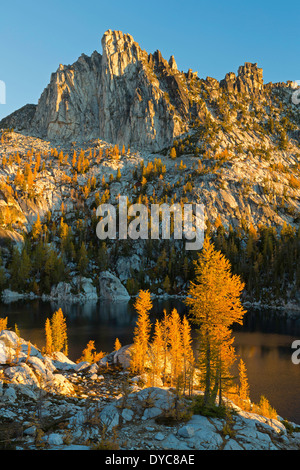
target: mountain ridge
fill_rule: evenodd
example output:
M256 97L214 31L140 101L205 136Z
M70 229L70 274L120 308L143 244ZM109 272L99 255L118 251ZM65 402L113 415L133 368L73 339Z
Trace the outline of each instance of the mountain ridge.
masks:
M186 73L178 70L174 56L170 57L169 61L165 60L159 50L149 54L140 47L130 34L125 34L120 31L107 30L102 37L102 54L96 51L89 56L83 54L71 65L60 64L56 72L52 73L49 83L42 93L34 110L34 105L26 105L0 121L0 128L13 128L40 138L68 140L82 140L99 138L113 144L123 144L127 147L144 148L153 151L159 151L171 145L173 140L188 131L192 120L204 120L209 111L198 90L204 83L212 87L212 91L221 89L229 93L262 96L266 89L276 86L292 86L292 81L285 84L263 84L263 70L255 64L247 62L239 67L237 74L230 72L225 75L224 79L219 81L210 77L201 80L190 68ZM24 115L24 111L28 112L28 116Z

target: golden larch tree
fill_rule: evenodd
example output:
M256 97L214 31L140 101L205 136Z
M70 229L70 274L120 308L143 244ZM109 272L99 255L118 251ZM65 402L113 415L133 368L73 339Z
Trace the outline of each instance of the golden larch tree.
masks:
M147 290L140 290L134 306L138 314L138 317L134 331L134 337L132 351L131 364L131 368L134 373L144 373L149 344L151 328L151 323L149 317L149 312L152 308L151 293Z
M150 380L150 386L160 386L161 377L163 372L164 360L164 346L163 331L161 322L157 319L155 323L153 339L151 345L149 349L150 375L151 379Z
M166 373L168 357L169 337L169 331L170 325L169 316L164 308L163 314L164 314L162 319L161 322L162 338L163 342L163 349L162 353L163 357L163 366L162 377L163 385L165 384L166 378Z
M48 323L46 320L46 344L51 345L51 352L58 352L62 351L67 357L68 353L68 348L67 327L66 320L64 316L61 307L59 310L54 313L50 321L50 328ZM50 331L51 333L51 343L50 342Z
M248 382L246 366L243 360L241 359L240 359L238 368L239 372L239 380L240 384L239 389L239 398L244 401L247 402L249 399L249 386Z
M0 333L3 329L4 331L7 327L8 318L6 317L4 318L0 318Z
M33 225L32 228L32 235L34 239L38 239L42 234L43 231L42 224L41 222L39 213L38 212L37 219Z
M204 404L207 405L215 401L218 387L223 384L221 374L228 375L228 370L224 371L224 364L223 355L232 353L229 347L231 340L227 330L235 323L241 324L245 311L241 303L240 298L244 285L239 276L232 274L230 263L223 254L215 249L207 235L204 241L203 247L195 263L195 282L190 283L186 304L190 307L190 313L195 323L198 327L199 351L198 355L202 384L204 388ZM223 352L220 350L222 344ZM223 343L227 344L227 349Z
M51 355L53 351L52 337L52 333L51 324L49 318L47 318L45 324L45 334L46 340L45 353L49 355Z
M95 342L94 340L90 340L87 344L86 348L83 350L82 355L76 362L79 363L84 361L88 362L92 364L97 362L104 357L105 353L101 351L98 354L96 351Z
M182 351L183 373L183 388L184 386L183 392L185 393L187 387L190 394L191 394L193 388L194 366L195 361L193 349L192 345L191 326L185 314L182 320L181 332L182 338Z
M171 313L169 321L169 347L171 367L171 385L177 384L178 386L182 370L183 349L182 347L181 324L181 320L178 311L174 308Z

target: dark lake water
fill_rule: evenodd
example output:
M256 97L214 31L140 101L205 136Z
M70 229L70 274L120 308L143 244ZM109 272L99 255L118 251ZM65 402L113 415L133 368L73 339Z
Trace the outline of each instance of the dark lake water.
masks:
M266 396L271 404L283 418L288 419L300 425L300 365L293 364L291 357L293 350L291 346L293 341L300 338L300 312L293 320L283 312L267 310L248 310L242 326L234 328L235 346L236 353L243 359L246 365L250 389L250 398L257 404L261 395ZM59 304L35 300L14 302L7 304L0 303L0 317L8 317L8 326L12 329L17 325L23 338L40 348L44 347L45 343L44 327L46 319L51 317L54 312L61 307L67 319L69 352L69 359L76 361L89 341L94 340L97 351L112 352L117 337L123 345L131 343L133 338L133 331L137 317L131 302L127 303L94 302L82 304ZM152 320L161 315L164 308L169 312L174 307L182 314L188 312L183 303L177 300L154 300Z

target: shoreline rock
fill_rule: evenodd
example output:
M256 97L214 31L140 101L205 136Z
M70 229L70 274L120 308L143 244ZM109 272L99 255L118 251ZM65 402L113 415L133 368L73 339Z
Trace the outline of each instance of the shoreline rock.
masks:
M99 298L101 299L113 301L129 301L130 297L129 293L125 287L117 277L108 271L104 271L100 273L99 280L99 290L100 288Z
M136 297L135 295L130 295L119 279L119 281L125 290L121 289L121 293L118 297L114 292L110 294L103 291L104 295L99 295L94 287L91 291L87 291L76 294L71 294L71 285L68 283L60 283L54 287L50 295L45 294L37 295L32 292L28 293L22 293L16 292L6 289L3 291L0 300L5 303L16 302L20 300L30 300L39 299L43 301L55 301L59 300L70 303L80 303L103 300L114 302L123 301L128 301ZM264 304L260 302L251 302L247 300L242 303L245 308L280 311L285 310L290 316L294 313L300 312L300 304L292 303L279 305L275 304ZM151 293L151 298L160 300L173 299L184 300L187 296L184 294L166 294L168 293L159 294ZM83 279L88 279L89 283L87 284L92 284L92 280L88 278ZM114 278L118 279L117 277L112 274Z
M108 355L109 360L93 364L87 362L75 363L61 353L55 353L53 357L45 356L38 349L34 348L28 352L28 342L9 330L3 330L0 334L0 419L6 423L7 432L11 432L10 445L17 450L37 450L41 449L58 450L92 450L98 448L125 450L184 450L188 451L209 450L300 450L300 430L295 423L288 423L292 431L288 431L281 417L270 419L254 413L244 411L227 400L229 406L233 406L231 429L226 431L228 423L224 418L211 418L195 414L186 413L184 418L168 424L168 417L174 415L175 404L188 408L190 397L178 397L174 388L166 387L142 387L140 377L131 377L126 367L129 363L124 362L122 367L117 357L126 353L130 345ZM13 434L15 429L22 429L22 433ZM20 343L22 348L18 350Z

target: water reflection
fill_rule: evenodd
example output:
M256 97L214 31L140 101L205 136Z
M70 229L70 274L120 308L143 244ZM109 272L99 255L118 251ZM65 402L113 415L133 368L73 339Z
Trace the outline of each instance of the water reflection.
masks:
M254 402L258 403L262 394L266 396L272 405L280 415L297 423L300 424L300 408L299 404L300 388L300 365L292 364L291 357L292 352L291 345L294 338L290 335L273 333L247 332L240 332L235 334L235 348L236 352L245 361L250 387L250 397Z

